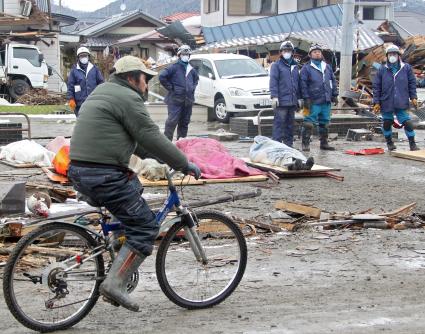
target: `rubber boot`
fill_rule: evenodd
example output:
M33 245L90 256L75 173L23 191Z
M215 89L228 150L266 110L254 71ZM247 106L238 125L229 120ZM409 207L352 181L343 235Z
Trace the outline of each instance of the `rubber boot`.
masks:
M336 149L328 144L328 127L325 125L320 125L319 129L320 133L320 149L322 150L326 150L333 151Z
M416 151L420 150L416 144L415 139L415 137L409 137L408 139L409 141L410 151Z
M295 170L302 170L303 168L303 164L302 160L298 159L294 159L294 160L291 164L287 165L288 170L294 171Z
M106 278L100 286L100 294L127 309L136 312L139 310L139 305L130 299L130 297L127 291L127 284L132 274L137 270L141 263L145 260L146 256L143 255L136 251L126 243L124 243L112 264L112 266L108 273Z
M310 152L310 146L311 136L313 128L313 124L311 123L304 123L301 131L302 133L302 151L306 152Z
M311 170L314 164L314 159L313 157L309 157L305 163L303 163L303 168L301 169L306 170Z
M389 151L393 151L396 150L396 147L392 139L392 136L387 136L389 137L385 137L387 145Z

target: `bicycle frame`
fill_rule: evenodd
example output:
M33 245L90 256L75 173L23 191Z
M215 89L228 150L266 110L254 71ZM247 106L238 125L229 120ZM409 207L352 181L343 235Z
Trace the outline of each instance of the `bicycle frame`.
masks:
M167 230L173 225L184 220L185 224L185 235L188 240L197 260L205 264L208 262L195 227L196 224L191 212L184 206L181 203L177 190L172 181L172 173L166 172L166 176L168 181L169 194L162 207L156 214L156 220L158 225L160 225L159 234ZM111 232L123 229L121 222L108 223L104 222L102 218L101 224L103 235L106 237L110 231ZM166 221L167 216L171 210L176 211L177 217Z

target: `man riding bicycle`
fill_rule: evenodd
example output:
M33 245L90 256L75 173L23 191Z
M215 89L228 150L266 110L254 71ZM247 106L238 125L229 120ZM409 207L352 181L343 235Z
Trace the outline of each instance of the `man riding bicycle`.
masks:
M141 196L143 189L136 175L128 169L129 158L133 153L141 158L151 155L166 163L175 170L179 170L186 174L192 174L198 179L200 175L199 168L188 161L184 154L161 133L158 127L151 119L144 103L149 81L157 73L146 68L140 59L132 56L125 56L117 61L114 67L115 71L108 82L98 86L83 104L71 140L70 157L71 161L68 176L76 190L88 197L93 204L106 207L124 226L126 241L118 253L106 278L100 287L100 293L107 298L132 311L138 311L139 305L131 300L126 288L129 278L137 269L147 256L151 255L156 237L159 229L154 214Z

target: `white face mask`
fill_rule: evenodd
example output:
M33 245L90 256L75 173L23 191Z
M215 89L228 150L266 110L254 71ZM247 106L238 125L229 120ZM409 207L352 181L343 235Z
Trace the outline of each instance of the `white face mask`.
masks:
M290 52L282 52L282 55L285 60L289 60L292 56L292 53Z
M80 58L80 62L85 65L86 64L88 64L89 60L89 58L87 57L82 57L84 58Z
M392 63L396 63L398 61L398 57L393 55L389 57L389 62Z
M182 55L181 58L182 61L187 63L189 60L190 56L188 55Z

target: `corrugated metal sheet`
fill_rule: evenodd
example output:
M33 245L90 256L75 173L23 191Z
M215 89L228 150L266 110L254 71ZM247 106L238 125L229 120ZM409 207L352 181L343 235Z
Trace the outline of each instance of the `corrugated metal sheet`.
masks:
M203 27L203 32L205 40L207 44L226 41L231 39L273 35L292 32L309 31L321 28L341 25L342 21L342 9L337 5L333 5L291 13L284 14L237 23L215 27Z
M124 14L115 15L110 18L106 19L95 24L85 29L80 31L79 34L83 36L93 36L115 26L122 23L122 24L139 16L142 16L148 20L155 23L159 26L165 25L163 22L154 17L143 12L139 10L135 10Z
M49 0L36 0L35 2L39 10L44 12L48 12L48 1L51 1Z
M341 39L342 31L341 27L336 26L332 27L322 28L305 31L293 32L290 37L291 39L295 40L306 41L312 43L318 43L327 49L338 52L341 50ZM289 33L282 33L284 34L279 34L263 36L239 38L236 38L220 42L209 44L199 50L204 51L210 49L234 48L246 46L264 45L265 44L279 43L285 40L289 35ZM358 27L359 37L357 35L357 29L356 29L353 40L353 45L354 51L358 50L361 51L369 49L384 43L382 39L369 29L361 25Z

